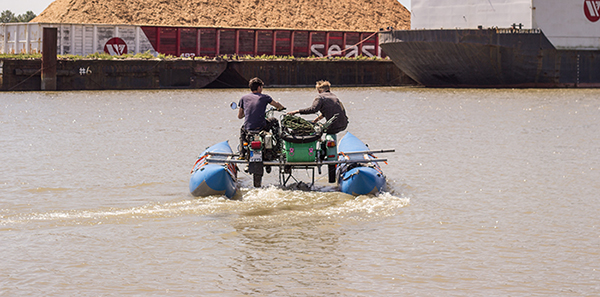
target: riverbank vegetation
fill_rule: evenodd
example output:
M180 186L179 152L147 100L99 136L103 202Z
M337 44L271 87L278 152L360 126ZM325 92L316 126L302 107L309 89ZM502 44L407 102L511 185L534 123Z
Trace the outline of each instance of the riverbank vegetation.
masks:
M235 55L221 55L217 57L177 57L175 56L162 54L154 55L149 51L144 53L132 54L126 54L118 56L114 56L106 53L95 53L83 56L79 55L58 55L58 60L120 60L133 59L150 60L154 59L163 60L238 60L242 61L253 60L279 60L317 60L321 59L326 60L378 60L383 59L378 57L369 57L365 56L351 57L338 56L326 57L302 57L286 56L264 55L257 56L245 55L241 56ZM0 59L21 59L25 60L32 59L42 59L42 53L38 53L36 54L0 54Z

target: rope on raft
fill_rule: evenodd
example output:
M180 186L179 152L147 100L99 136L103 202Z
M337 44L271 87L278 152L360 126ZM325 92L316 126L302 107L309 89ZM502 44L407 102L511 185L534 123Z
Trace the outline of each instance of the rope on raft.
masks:
M314 124L307 120L303 118L297 116L289 115L285 115L282 121L282 127L284 127L286 133L293 135L306 136L315 133Z

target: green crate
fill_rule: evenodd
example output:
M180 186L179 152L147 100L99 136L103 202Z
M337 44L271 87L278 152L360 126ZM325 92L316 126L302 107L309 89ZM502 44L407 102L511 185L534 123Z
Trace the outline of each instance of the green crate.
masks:
M316 142L304 143L292 143L284 140L284 146L285 154L287 162L314 162L316 159L317 151Z

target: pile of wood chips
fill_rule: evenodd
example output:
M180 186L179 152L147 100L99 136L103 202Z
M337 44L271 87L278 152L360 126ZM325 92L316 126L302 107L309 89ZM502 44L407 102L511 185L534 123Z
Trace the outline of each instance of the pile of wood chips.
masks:
M103 24L116 24L139 25L252 28L361 31L376 31L381 28L410 29L410 12L396 0L299 0L295 1L269 0L94 0L57 0L52 3L31 22Z

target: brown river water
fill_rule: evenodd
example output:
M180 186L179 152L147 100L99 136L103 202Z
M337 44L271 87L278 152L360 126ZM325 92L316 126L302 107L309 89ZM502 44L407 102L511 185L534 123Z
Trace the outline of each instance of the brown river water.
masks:
M333 88L345 104L351 122L348 130L375 149L396 149L395 153L380 155L390 160L381 166L388 179L388 191L375 196L355 197L343 194L327 182L326 170L318 176L314 192L278 188L277 170L264 178L262 189L251 188L251 176L241 172L238 201L218 197L192 198L188 188L190 171L200 151L213 144L228 139L234 148L241 123L229 106L248 90L191 90L0 93L0 256L0 296L510 296L599 296L600 288L600 90L509 90L393 88ZM309 106L316 92L312 89L268 89L264 90L291 110ZM296 175L308 181L308 173L301 171Z

